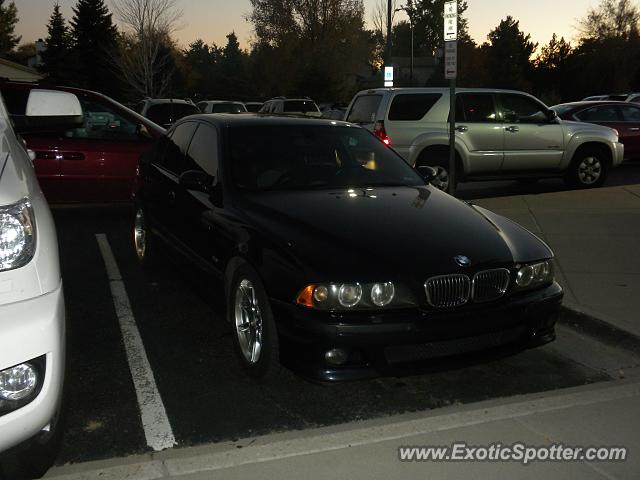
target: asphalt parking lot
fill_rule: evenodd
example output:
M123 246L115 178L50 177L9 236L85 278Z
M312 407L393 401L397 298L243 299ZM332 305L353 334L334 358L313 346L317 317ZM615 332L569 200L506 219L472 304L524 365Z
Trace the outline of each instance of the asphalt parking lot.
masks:
M476 401L605 381L621 375L620 368L628 363L630 353L561 325L556 342L534 350L477 355L412 375L333 385L315 384L291 375L272 385L257 384L245 377L233 354L231 330L224 322L224 306L219 289L206 276L194 273L190 266L167 257L165 266L148 273L137 265L130 241L129 212L123 209L88 209L66 208L54 210L59 239L68 315L69 343L66 434L57 464L121 456L149 450L109 280L96 235L104 234L116 261L166 415L178 447L333 424ZM523 185L516 183L463 185L459 196L467 199L541 191L564 188L560 182L546 181ZM617 169L608 184L640 183L640 163Z

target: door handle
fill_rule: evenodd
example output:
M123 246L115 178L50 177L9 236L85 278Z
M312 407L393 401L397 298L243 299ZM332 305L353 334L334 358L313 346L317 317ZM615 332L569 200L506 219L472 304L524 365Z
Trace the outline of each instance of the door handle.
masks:
M168 195L169 201L170 204L174 204L176 201L176 192L174 191L170 191Z
M516 133L519 132L519 128L516 126L509 126L505 128L505 131L512 133Z
M627 130L632 131L640 131L640 127L631 127Z
M460 125L462 126L456 126L456 131L461 132L466 132L468 131L468 127L466 126Z

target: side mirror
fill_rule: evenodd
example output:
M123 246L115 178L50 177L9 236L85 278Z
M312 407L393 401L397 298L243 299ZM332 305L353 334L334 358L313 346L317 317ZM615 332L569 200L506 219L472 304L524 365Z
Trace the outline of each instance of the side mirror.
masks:
M179 178L179 185L187 190L193 190L206 193L211 193L213 189L213 185L214 177L213 177L202 171L198 170L189 170L181 174Z
M82 125L84 120L82 107L78 98L75 94L68 92L54 90L34 89L30 91L27 103L25 115L28 127L41 127L74 128Z
M437 175L437 171L432 167L428 166L419 166L415 168L417 169L416 170L421 177L425 180L425 182L429 183L435 179Z
M547 117L550 123L553 122L557 121L558 117L559 119L557 112L551 109L547 110Z

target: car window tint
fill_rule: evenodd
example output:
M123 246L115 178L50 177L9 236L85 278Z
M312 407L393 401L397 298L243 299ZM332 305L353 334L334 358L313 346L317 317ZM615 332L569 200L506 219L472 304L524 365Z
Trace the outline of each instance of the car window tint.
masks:
M577 113L575 116L580 120L586 122L614 122L619 121L619 118L616 106L610 105L602 105L600 106L595 106Z
M146 113L147 118L160 125L168 126L174 123L178 120L186 116L201 113L196 105L180 103L168 103L155 104L149 107Z
M81 139L109 140L124 141L141 141L142 137L137 132L137 125L123 116L110 106L87 97L79 96L83 111L83 126L67 130L63 133L66 138Z
M382 100L382 95L361 95L356 98L346 120L350 122L359 123L375 123L379 106Z
M8 113L13 116L24 116L26 113L26 107L28 99L30 93L30 89L9 89L5 87L2 89L2 93Z
M547 109L540 103L528 96L513 94L501 94L500 99L502 110L503 120L508 123L528 123L533 124L548 123L548 118Z
M200 124L197 129L190 143L183 170L202 170L212 176L217 177L218 163L218 137L216 128L205 124Z
M184 166L184 158L194 133L197 126L197 122L190 122L188 121L177 126L170 135L169 141L158 162L164 168L176 174L182 173Z
M494 100L492 94L479 93L481 94L458 94L456 97L456 121L461 122L475 123L488 122L496 122L497 118Z
M629 122L640 122L640 107L633 106L629 105L630 106L622 106L621 109L624 121Z
M314 126L287 126L257 127L233 127L229 129L229 153L232 180L239 188L256 191L286 189L302 190L330 188L348 188L350 194L359 195L354 189L360 188L359 193L367 193L366 187L385 186L414 186L425 185L423 181L407 163L366 130L349 127Z
M396 95L393 100L388 115L388 120L401 121L412 121L421 120L431 109L442 96L441 94L434 93L432 94L404 94Z
M313 101L309 100L287 100L282 103L284 103L283 110L284 113L291 112L300 112L304 113L311 112L318 112L318 109Z

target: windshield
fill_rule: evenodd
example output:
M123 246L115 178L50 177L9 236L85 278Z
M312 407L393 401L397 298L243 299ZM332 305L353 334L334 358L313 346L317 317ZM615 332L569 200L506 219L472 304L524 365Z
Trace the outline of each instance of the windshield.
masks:
M317 112L319 111L314 102L310 100L288 100L284 102L283 113L292 112L299 112L303 113L312 112Z
M232 127L229 132L229 145L232 181L239 188L256 191L296 189L295 190L369 187L382 186L420 186L425 184L421 177L403 160L366 130L352 127L320 126L275 126L265 127Z
M171 103L167 102L150 106L147 112L147 117L151 120L160 125L169 125L186 116L200 113L199 108L192 104L176 103Z

